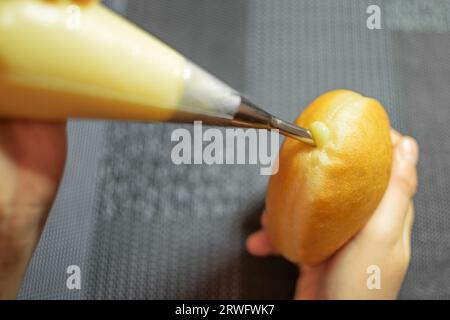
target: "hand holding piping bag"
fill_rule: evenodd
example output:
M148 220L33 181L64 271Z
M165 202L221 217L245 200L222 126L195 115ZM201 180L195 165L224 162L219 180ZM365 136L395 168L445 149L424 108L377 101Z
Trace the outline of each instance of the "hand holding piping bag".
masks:
M66 134L66 122L48 122L17 120L0 120L0 184L0 299L11 299L16 297L31 256L38 242L57 191L62 175L65 163L67 143ZM87 4L95 0L73 0L74 3Z

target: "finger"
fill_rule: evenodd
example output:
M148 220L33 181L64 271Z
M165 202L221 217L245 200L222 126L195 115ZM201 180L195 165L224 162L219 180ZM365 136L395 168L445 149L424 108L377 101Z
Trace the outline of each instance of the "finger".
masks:
M392 141L393 146L397 145L400 140L402 137L403 136L394 129L392 127L390 133L391 139L391 143Z
M398 143L394 150L394 160L390 183L389 187L406 198L410 198L415 194L417 185L417 179L416 165L418 161L419 151L416 140L410 137L403 137Z
M262 229L250 235L247 239L246 246L249 253L253 255L260 256L265 256L269 255L276 254L276 251L272 244L270 239L266 231Z
M404 230L405 230L410 234L411 234L412 228L414 223L415 213L413 202L411 201L408 214L407 215L405 219Z
M414 220L414 207L412 202L411 201L405 220L403 232L403 245L406 262L409 262L411 253L411 238L412 228Z
M391 175L389 184L384 196L371 221L373 223L384 228L394 228L397 230L402 230L411 199L416 190L417 180L416 164L418 160L418 146L415 140L409 137L402 137L394 149L393 163Z

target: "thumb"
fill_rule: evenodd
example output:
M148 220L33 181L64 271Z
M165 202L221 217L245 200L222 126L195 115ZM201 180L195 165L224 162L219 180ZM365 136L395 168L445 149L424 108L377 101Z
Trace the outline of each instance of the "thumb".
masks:
M389 185L381 202L374 215L374 223L379 222L386 226L388 223L391 227L398 228L402 228L410 203L411 199L415 194L417 186L417 175L416 166L418 159L419 150L416 140L410 137L401 137L394 146L393 155L393 163Z

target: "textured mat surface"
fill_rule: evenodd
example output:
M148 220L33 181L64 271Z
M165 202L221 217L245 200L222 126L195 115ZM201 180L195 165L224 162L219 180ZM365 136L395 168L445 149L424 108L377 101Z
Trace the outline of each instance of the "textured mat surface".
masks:
M426 298L441 298L450 299L450 211L449 207L450 175L450 131L448 122L450 118L450 33L402 33L396 34L396 42L398 62L398 74L401 86L400 114L401 124L403 131L416 137L421 149L419 167L419 187L415 202L416 215L413 233L412 260L410 269L403 287L402 297L415 299Z
M258 227L258 218L263 205L267 179L258 175L258 167L250 165L205 166L176 166L170 162L170 134L177 125L106 122L72 122L70 128L70 154L64 181L41 242L30 267L21 292L21 298L286 298L292 295L296 269L280 258L260 259L248 256L244 250L245 237ZM394 2L377 2L386 14L382 30L368 30L365 26L367 1L301 1L291 0L269 1L208 1L207 0L142 1L108 1L142 27L158 36L237 88L244 91L269 110L291 120L315 97L326 90L345 87L376 97L386 106L394 126L417 137L422 147L420 168L421 184L416 203L416 222L413 240L413 262L402 291L402 298L443 298L450 296L448 199L450 163L448 140L450 133L444 121L450 118L449 34L444 32L450 26L446 2L432 1L424 9L423 2L411 1L406 7ZM83 279L81 291L70 291L65 288L66 269L69 264L81 265ZM431 10L439 12L440 20L422 20L420 26L414 29L416 17Z

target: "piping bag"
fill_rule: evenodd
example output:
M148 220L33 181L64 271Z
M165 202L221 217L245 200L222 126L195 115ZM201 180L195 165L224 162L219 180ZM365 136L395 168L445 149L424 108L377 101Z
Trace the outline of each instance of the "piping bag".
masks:
M309 130L279 119L260 108L223 82L207 72L153 36L145 32L96 1L45 0L0 0L0 118L19 118L26 119L59 120L70 118L116 119L148 121L191 122L197 119L211 125L246 127L271 130L278 129L281 134L314 145L314 141Z

